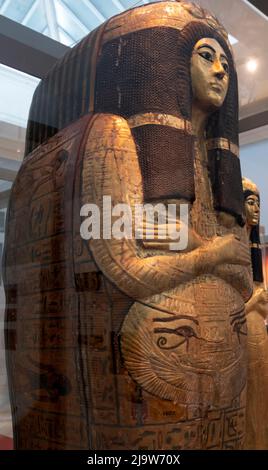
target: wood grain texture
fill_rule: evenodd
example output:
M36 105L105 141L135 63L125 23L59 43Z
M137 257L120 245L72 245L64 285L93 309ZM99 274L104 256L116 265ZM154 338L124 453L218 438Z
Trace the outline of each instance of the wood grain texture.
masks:
M83 135L89 118L87 117L52 138L47 144L35 150L23 163L12 190L8 216L7 242L5 252L5 285L7 302L6 321L6 334L7 358L13 418L15 447L19 449L84 449L88 447L86 416L85 406L81 398L83 391L79 358L79 333L77 309L77 295L71 260L73 248L72 238L73 184L75 173L75 163Z
M246 359L247 337L244 303L251 296L252 286L246 230L242 226L243 205L236 131L236 74L225 30L213 16L198 6L184 2L161 2L134 9L115 17L93 32L63 58L39 86L34 97L28 126L26 156L13 188L8 217L8 227L5 257L5 286L7 297L6 332L8 364L16 449L240 449L244 447L245 431L247 364ZM179 215L180 203L187 201L189 212L189 244L183 251L171 251L168 242L157 237L147 240L111 236L88 240L81 237L81 206L95 203L100 210L101 229L118 219L104 208L104 196L110 198L112 208L118 204L128 204L128 223L135 218L135 206L152 200L166 208L171 201L176 207L175 223L178 228L184 225ZM207 35L214 37L223 45L230 67L230 81L225 103L209 122L201 138L194 125L193 108L200 101L191 95L192 74L193 38L197 41ZM139 227L140 233L154 230L155 222L148 225L142 220ZM208 117L213 106L209 103L204 114ZM214 207L221 207L226 213L221 213ZM219 185L214 185L215 171ZM144 54L144 43L149 44Z

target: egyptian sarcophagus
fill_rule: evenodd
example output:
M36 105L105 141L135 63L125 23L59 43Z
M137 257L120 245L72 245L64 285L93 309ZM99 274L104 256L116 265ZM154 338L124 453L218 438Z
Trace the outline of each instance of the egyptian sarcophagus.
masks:
M5 253L6 333L8 368L16 449L211 449L242 448L245 435L246 353L246 331L244 304L251 294L252 284L244 222L242 185L238 154L236 73L227 34L216 19L200 7L183 2L166 1L135 8L112 18L94 31L60 60L38 86L30 109L25 157L13 187L8 216ZM119 217L122 204L129 209L127 220L131 219L136 206L150 204L164 212L170 203L178 210L173 221L180 228L179 208L183 203L189 214L188 243L181 249L171 250L168 238L155 236L155 221L138 227L139 237L110 236L110 228ZM87 237L85 217L93 206L99 209L99 236ZM157 230L165 230L171 222L164 220ZM205 84L200 91L199 82L202 75Z

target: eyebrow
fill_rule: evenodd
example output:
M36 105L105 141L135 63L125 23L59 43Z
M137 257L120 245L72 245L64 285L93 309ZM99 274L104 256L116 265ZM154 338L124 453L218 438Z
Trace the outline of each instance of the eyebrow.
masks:
M197 49L198 50L204 47L206 47L210 49L211 51L212 49L212 52L216 53L215 49L211 46L210 45L205 43L205 44L200 45ZM228 63L228 60L225 54L221 54L220 57L225 59Z
M173 316L164 318L155 318L154 317L153 322L162 322L166 323L175 321L180 319L184 319L189 320L199 325L199 321L195 318L188 315L177 315Z

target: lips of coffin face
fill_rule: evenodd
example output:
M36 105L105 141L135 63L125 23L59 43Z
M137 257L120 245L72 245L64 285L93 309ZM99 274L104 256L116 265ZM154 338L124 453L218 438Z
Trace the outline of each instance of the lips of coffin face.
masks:
M197 103L199 107L205 110L212 110L221 107L223 103L227 93L229 82L229 68L226 56L221 46L215 39L209 38L203 38L196 43L192 56L191 63L191 74L193 95L194 103Z
M222 407L231 405L233 399L237 398L245 386L246 374L245 366L246 326L244 311L244 306L230 287L221 281L198 280L200 281L179 291L177 305L170 308L170 313L162 311L166 309L164 295L155 309L136 302L131 308L124 322L121 332L121 348L126 368L135 381L143 388L149 392L161 398L184 404L194 403ZM224 294L224 300L219 300L219 290ZM194 299L191 304L188 299Z

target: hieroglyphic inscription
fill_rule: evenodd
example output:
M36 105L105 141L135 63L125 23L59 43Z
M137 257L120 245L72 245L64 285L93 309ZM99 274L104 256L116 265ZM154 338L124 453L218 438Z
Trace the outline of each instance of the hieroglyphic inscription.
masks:
M80 420L70 414L57 415L57 421L52 413L47 413L44 415L40 415L40 413L34 409L30 409L26 417L20 420L19 430L22 437L21 448L29 448L29 443L31 446L31 439L38 440L41 449L47 448L48 444L54 448L54 443L57 444L59 449L71 448L72 449L85 449L87 445L87 438L85 432L80 431L84 429L86 424L81 416ZM30 440L28 441L25 436L30 436ZM35 432L33 436L33 428Z
M75 333L75 325L76 323L75 318L45 318L41 317L40 319L31 319L18 322L18 337L20 339L24 349L38 348L47 349L49 348L54 349L54 348L58 349L71 348L76 346ZM18 343L17 345L18 349L20 346Z
M101 449L141 449L156 450L164 449L181 450L194 449L213 449L215 450L223 448L241 449L243 445L244 434L239 426L239 421L244 419L245 414L243 409L238 409L231 412L233 418L236 422L237 427L231 439L229 435L225 435L225 430L229 425L230 415L224 411L210 412L206 418L174 424L152 425L138 427L123 427L116 429L111 426L94 426L94 436L96 448Z
M91 386L90 394L92 410L90 419L94 422L99 423L118 423L117 414L116 379L113 361L113 356L111 346L111 316L110 307L102 284L98 292L84 293L80 293L80 310L81 332L81 338L84 344L84 348L86 356L88 379Z
M225 413L224 428L224 449L236 449L243 448L243 443L245 438L244 434L245 430L245 409L241 409L237 410L232 410Z
M19 296L18 301L16 305L23 319L44 316L56 318L61 317L71 317L75 315L77 305L76 294L73 289L58 289L54 291L45 291L41 297L39 293L33 293L29 296L23 295Z
M82 375L79 358L79 335L75 281L72 269L72 183L75 176L74 170L80 141L89 118L87 117L61 133L30 155L23 163L12 192L9 217L6 274L8 334L10 348L8 348L10 381L12 389L15 436L19 448L27 449L32 448L46 449L53 448L88 448L85 404L82 391Z
M27 414L30 407L34 407L42 415L49 411L55 413L55 420L57 420L57 413L64 414L70 414L78 419L80 415L85 415L81 402L78 377L79 372L77 368L76 360L72 349L55 349L54 351L48 348L41 351L36 348L34 351L32 348L24 351L19 351L16 358L16 382L14 385L14 392L20 395L17 404L17 414L20 414L19 418Z

